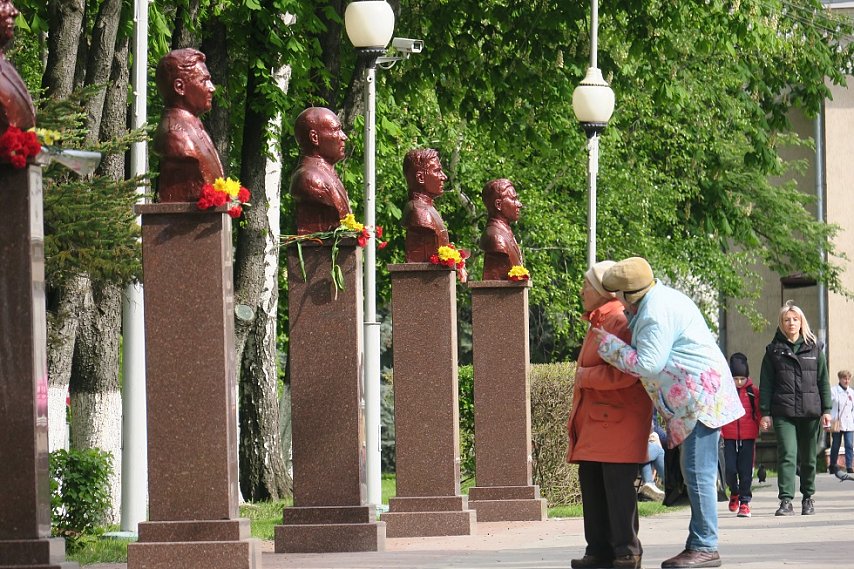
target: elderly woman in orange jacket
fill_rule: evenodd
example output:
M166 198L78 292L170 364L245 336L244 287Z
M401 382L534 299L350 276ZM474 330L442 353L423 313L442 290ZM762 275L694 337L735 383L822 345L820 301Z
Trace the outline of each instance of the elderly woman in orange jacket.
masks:
M567 455L568 462L579 464L579 475L583 506L585 538L587 543L584 558L571 560L572 569L611 568L641 568L642 547L638 537L638 515L635 482L639 472L639 464L647 461L647 441L652 414L652 402L638 378L624 373L602 360L597 353L598 341L588 332L578 358L571 416L568 425L569 444ZM602 260L588 270L581 290L584 318L590 322L592 328L602 328L629 343L630 335L622 304L601 286L601 277L615 262Z

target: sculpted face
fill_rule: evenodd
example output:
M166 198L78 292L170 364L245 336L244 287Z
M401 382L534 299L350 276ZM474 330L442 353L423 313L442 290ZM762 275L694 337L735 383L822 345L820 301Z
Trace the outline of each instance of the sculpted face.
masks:
M176 93L181 97L182 107L198 116L210 110L212 105L212 96L215 91L210 74L204 62L199 61L195 64L193 68L186 73L184 77L175 79L174 86Z
M425 193L433 197L443 194L444 182L448 179L442 168L442 166L438 157L433 157L428 162L424 170L418 173L418 177L419 181L423 186Z
M509 221L512 222L518 221L520 214L522 205L518 198L517 192L513 186L509 186L500 198L496 200L496 210Z
M348 138L344 132L341 123L336 114L331 111L328 110L318 119L316 128L312 129L310 136L317 149L317 153L329 163L337 163L345 157L346 153L346 147L345 143Z
M15 20L18 16L19 12L12 3L11 0L0 0L0 49L4 48L13 38L15 26Z

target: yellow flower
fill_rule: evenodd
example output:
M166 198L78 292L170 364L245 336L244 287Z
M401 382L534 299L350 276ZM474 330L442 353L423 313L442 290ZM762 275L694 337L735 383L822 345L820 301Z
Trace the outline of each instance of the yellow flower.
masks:
M216 190L227 193L232 198L237 198L241 186L239 181L229 178L225 179L221 178L217 178L213 185Z
M354 214L350 213L345 216L340 222L341 226L349 230L357 232L361 232L365 225L355 220Z
M38 128L34 128L36 127L30 129L31 132L35 132L39 140L45 145L51 146L62 139L62 135L60 132L53 130Z
M440 246L438 249L438 256L441 261L446 261L452 259L454 263L458 263L462 261L462 258L458 250L452 247L446 246Z
M508 271L508 277L512 280L527 280L530 276L529 271L521 265L515 265Z

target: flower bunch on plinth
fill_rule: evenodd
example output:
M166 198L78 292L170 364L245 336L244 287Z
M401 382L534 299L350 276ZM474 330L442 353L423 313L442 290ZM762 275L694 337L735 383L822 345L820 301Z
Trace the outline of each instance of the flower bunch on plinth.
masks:
M29 159L40 154L42 149L37 134L32 130L24 132L20 128L13 126L9 126L5 132L0 137L0 162L11 164L14 168L19 169L25 168Z
M446 246L440 246L435 254L431 255L430 260L432 264L447 266L456 270L457 276L460 282L465 283L467 280L466 259L470 256L469 252L463 249L457 249L453 243L450 243Z
M217 178L213 184L207 184L203 185L200 197L197 203L198 209L205 210L225 205L228 205L228 213L232 218L237 219L242 215L243 207L248 205L251 198L251 194L249 190L241 185L240 182L231 178Z
M527 269L520 265L514 265L508 272L507 276L508 280L516 282L528 281L530 278L530 274Z
M282 245L296 244L301 269L304 280L307 281L307 275L305 269L301 244L306 241L311 241L321 244L327 240L332 240L331 263L331 273L336 292L345 290L343 271L337 263L337 258L341 239L350 238L356 239L357 245L363 248L367 245L369 239L374 238L378 239L377 248L382 250L388 245L388 241L379 241L383 235L383 229L380 225L372 229L356 220L354 214L350 213L340 220L339 226L332 230L316 232L300 235L286 235L282 237Z

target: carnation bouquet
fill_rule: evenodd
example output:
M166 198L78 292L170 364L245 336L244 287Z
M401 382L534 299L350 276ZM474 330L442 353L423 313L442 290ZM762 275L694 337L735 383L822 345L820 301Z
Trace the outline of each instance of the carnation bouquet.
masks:
M239 181L229 178L224 179L220 177L215 180L213 184L207 184L203 185L200 197L197 203L198 210L206 210L224 205L228 205L228 213L232 218L237 219L242 215L243 207L248 206L251 198L251 194L249 190L241 185Z
M457 249L453 243L450 243L446 246L440 246L435 254L431 255L430 260L431 264L443 265L456 270L457 276L460 282L465 283L467 280L466 259L470 256L469 252L463 249Z

